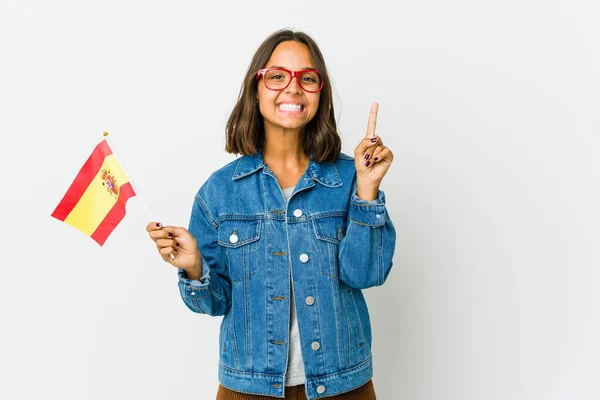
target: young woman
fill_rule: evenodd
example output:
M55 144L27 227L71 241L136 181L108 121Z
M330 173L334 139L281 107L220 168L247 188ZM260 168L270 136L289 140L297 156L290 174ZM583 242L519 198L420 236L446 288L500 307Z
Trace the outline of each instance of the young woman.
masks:
M274 33L261 44L253 58L227 126L227 151L242 156L212 174L195 196L188 229L152 222L146 227L164 260L179 269L179 288L184 304L194 312L223 317L220 334L219 390L216 399L261 399L276 397L290 399L376 399L372 381L371 330L367 306L361 290L383 284L390 272L395 245L395 231L386 209L384 196L379 186L393 159L393 154L375 133L378 104L371 107L366 136L356 147L353 158L340 153L341 140L336 129L332 99L332 89L323 57L314 40L304 33L283 30Z

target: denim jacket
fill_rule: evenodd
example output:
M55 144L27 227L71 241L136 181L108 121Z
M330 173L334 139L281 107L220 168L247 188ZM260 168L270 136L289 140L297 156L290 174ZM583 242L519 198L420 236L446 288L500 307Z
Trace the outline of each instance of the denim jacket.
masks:
M361 290L383 284L390 272L395 245L395 230L386 210L384 193L380 191L377 199L370 202L359 199L356 194L356 175L353 158L342 154L333 163L312 161L298 182L287 205L275 176L264 162L260 152L251 156L242 156L212 174L195 196L189 226L190 233L197 239L202 258L202 278L190 281L183 270L179 269L179 287L182 299L188 308L197 313L221 317L219 379L222 385L234 391L284 398L290 318L290 289L294 295L306 376L306 394L308 399L327 397L350 391L364 384L372 377L371 330L367 306Z

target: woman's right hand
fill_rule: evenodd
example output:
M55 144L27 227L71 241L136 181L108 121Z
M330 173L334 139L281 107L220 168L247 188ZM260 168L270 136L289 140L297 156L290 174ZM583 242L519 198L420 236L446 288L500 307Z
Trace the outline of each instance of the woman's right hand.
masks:
M189 279L200 279L202 267L201 260L201 256L197 246L197 241L186 228L171 226L164 226L157 222L152 222L147 225L146 229L150 237L156 244L158 250L164 261L178 268L184 269L187 273Z

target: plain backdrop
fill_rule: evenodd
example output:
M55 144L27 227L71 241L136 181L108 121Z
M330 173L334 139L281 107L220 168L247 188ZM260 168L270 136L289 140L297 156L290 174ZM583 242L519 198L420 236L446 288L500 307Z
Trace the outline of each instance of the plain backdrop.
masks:
M375 386L380 400L583 400L600 398L599 226L600 183L600 71L598 3L591 0L475 0L399 2L253 1L2 1L0 8L1 259L0 278L0 399L112 400L213 399L217 390L218 330L221 319L191 313L179 298L176 270L161 260L144 228L151 219L186 227L194 195L210 173L236 157L224 152L224 129L252 55L261 42L274 31L287 26L311 34L323 50L334 87L336 111L344 152L350 154L365 133L370 103L380 102L378 133L396 157L382 185L398 235L394 266L385 285L365 291L374 329ZM81 232L49 216L106 130L141 197L130 200L127 215L102 248Z

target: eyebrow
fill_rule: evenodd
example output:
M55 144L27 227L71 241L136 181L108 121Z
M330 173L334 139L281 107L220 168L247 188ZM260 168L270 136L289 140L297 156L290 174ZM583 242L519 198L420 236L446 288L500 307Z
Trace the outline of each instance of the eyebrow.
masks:
M303 70L316 70L316 68L314 67L304 67L300 70L302 71ZM271 66L266 68L279 68L288 69L288 68L281 66Z

